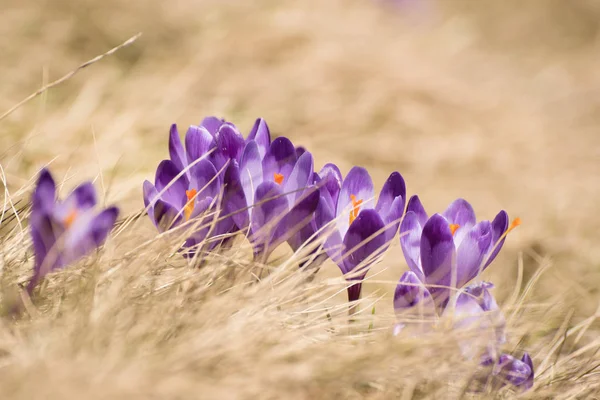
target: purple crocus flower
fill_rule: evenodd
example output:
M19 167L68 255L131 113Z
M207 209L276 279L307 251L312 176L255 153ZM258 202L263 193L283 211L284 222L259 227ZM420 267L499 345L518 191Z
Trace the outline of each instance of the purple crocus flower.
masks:
M315 270L329 257L325 251L320 251L318 244L319 240L319 228L317 224L316 216L313 216L310 221L288 240L289 245L294 251L298 251L301 246L312 246L313 248L306 261L300 262L300 267L309 267ZM321 169L319 173L314 173L312 183L319 188L320 198L319 204L317 208L324 206L326 199L323 198L324 195L328 199L333 199L337 200L342 184L342 176L338 167L334 164L328 163ZM296 149L296 154L303 154L306 150L300 147ZM326 190L328 193L321 193Z
M435 306L428 290L419 279L417 275L411 271L406 271L401 277L396 287L394 295L394 308L397 315L404 316L409 311L412 315L417 310L419 315L426 316L436 316Z
M361 283L374 259L385 250L396 233L404 210L406 191L404 179L398 172L393 172L386 181L380 193L377 203L375 203L374 189L371 177L363 167L353 167L343 181L339 192L334 184L325 186L330 189L321 191L322 205L318 208L315 216L317 225L320 229L326 227L325 249L330 258L338 265L344 275L353 274L348 279L354 282L348 289L348 297L351 302L360 298Z
M297 153L296 149L290 140L280 136L267 146L268 142L260 139L260 128L254 139L248 140L242 155L240 165L235 162L230 163L225 175L226 190L225 195L228 200L225 204L226 212L231 215L239 229L247 232L253 247L255 259L266 260L271 252L281 243L287 241L309 223L319 202L319 193L313 183L313 159L311 153L307 151Z
M28 285L27 289L30 294L35 287L48 273L61 268L85 256L104 243L106 238L114 225L119 213L118 208L110 207L98 212L94 210L97 202L94 188L91 182L84 183L76 188L62 201L58 199L55 181L47 169L43 169L40 173L32 198L32 208L30 218L30 226L35 256L34 273Z
M418 197L414 195L409 201L406 214L400 227L400 243L409 268L426 284L438 308L443 308L450 295L450 288L460 288L477 276L491 263L500 250L508 232L519 224L520 220L516 219L509 229L506 211L500 211L493 221L483 221L477 222L474 211L470 204L462 199L455 200L443 213L428 217Z
M494 382L500 386L502 386L509 384L521 389L524 391L530 389L533 385L534 375L534 369L533 362L528 353L524 353L523 357L520 360L508 354L502 354L499 358L494 366L492 373L492 378L498 379Z

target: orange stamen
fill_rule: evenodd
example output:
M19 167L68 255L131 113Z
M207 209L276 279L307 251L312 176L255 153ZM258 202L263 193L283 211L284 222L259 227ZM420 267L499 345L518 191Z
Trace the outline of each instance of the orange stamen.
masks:
M278 173L274 173L274 180L277 184L282 185L284 179L284 175Z
M454 237L455 232L460 228L460 225L456 224L450 224L449 227L451 231L451 233Z
M522 222L520 218L518 217L513 220L506 233L508 233L520 225L521 225Z
M360 206L363 202L363 200L357 200L356 196L354 195L350 195L350 196L352 203L353 208L350 212L349 221L350 225L357 218L360 211Z
M77 211L76 209L72 209L69 214L65 217L63 222L66 228L70 228L70 227L76 219L77 217Z
M194 201L197 194L197 192L194 188L190 190L186 190L186 195L188 200L184 207L184 215L187 222L190 218L195 206Z

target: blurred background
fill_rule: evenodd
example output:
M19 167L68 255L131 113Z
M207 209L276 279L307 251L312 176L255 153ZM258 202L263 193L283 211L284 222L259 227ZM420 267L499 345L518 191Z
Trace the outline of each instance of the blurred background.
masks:
M345 174L353 164L368 167L378 187L394 169L404 174L410 195L418 193L430 213L443 210L457 196L470 200L480 218L491 219L502 208L523 220L490 270L488 278L501 283L496 293L500 301L511 293L518 274L518 259L522 255L525 283L541 265L551 264L533 293L542 302L559 299L566 307L576 307L576 317L587 317L597 308L600 279L600 129L600 2L593 0L444 0L333 0L277 1L105 0L0 0L0 112L89 59L113 47L140 31L144 35L134 44L78 73L74 78L43 94L0 122L0 162L5 171L10 192L27 185L41 167L49 163L58 177L66 179L65 192L79 180L97 177L102 171L107 203L119 203L128 215L142 209L141 185L144 178L152 179L157 162L166 157L169 124L178 123L181 131L210 114L232 120L246 135L256 117L265 117L274 135L285 135L314 152L318 169L325 162L336 162ZM378 268L385 279L396 280L406 268L397 243ZM154 236L153 226L146 220L144 235ZM368 290L392 291L371 284Z

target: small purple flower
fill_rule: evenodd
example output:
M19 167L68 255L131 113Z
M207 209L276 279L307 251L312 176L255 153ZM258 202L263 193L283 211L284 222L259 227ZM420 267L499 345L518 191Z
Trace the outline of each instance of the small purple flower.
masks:
M438 307L443 308L450 295L450 288L460 288L477 276L491 263L501 249L507 233L521 222L518 218L509 229L506 211L500 211L493 221L477 221L473 209L469 203L462 199L455 200L443 213L428 217L418 197L414 195L409 201L406 214L400 227L400 243L409 268L426 284Z
M375 203L374 189L371 177L365 169L360 167L353 167L343 181L339 192L335 184L326 185L327 190L321 190L321 202L315 216L318 229L325 228L325 249L330 258L335 261L344 274L353 274L347 279L357 282L348 288L348 297L351 302L360 298L361 284L370 266L387 247L397 231L405 206L406 187L402 176L397 172L392 173L384 184L377 202Z
M533 385L534 375L534 369L533 362L528 353L524 353L523 357L520 360L508 354L502 354L494 366L491 376L499 380L498 385L502 386L509 384L521 389L524 391L530 389Z
M118 208L110 207L99 212L94 210L97 202L94 188L91 182L84 183L79 186L63 201L57 199L56 184L48 169L43 169L40 173L32 198L32 208L30 218L30 226L35 256L34 273L28 285L28 292L31 293L35 287L48 273L61 268L80 259L102 245L112 229L119 214Z
M269 255L280 243L288 241L310 222L319 201L319 192L313 184L313 157L308 151L298 152L290 140L284 137L278 137L269 144L260 133L260 126L254 139L249 139L243 151L239 167L236 162L231 162L225 174L226 192L226 212L231 215L239 229L247 232L254 249L255 260L259 258L265 261Z
M416 322L420 324L428 320L435 320L437 316L434 302L428 290L424 286L415 273L411 271L407 271L401 277L396 287L394 295L394 309L398 317L402 319L402 327L411 319L416 319Z

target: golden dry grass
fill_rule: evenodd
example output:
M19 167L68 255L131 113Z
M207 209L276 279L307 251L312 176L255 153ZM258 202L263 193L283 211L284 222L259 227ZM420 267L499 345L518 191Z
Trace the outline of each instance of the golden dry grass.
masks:
M144 36L136 43L84 71L0 121L0 162L3 170L5 213L0 231L0 272L4 305L16 295L16 284L28 280L33 260L26 228L26 209L20 213L22 228L7 206L10 199L19 210L28 202L32 181L39 168L49 163L66 192L82 179L95 179L106 203L118 203L126 217L142 211L141 183L167 155L167 129L173 121L184 127L212 114L224 116L247 132L256 116L264 116L275 134L284 134L313 151L317 165L332 161L346 172L355 163L369 168L378 186L393 169L404 174L410 194L418 193L429 210L441 210L457 196L470 200L481 217L490 218L501 208L525 221L484 276L496 284L495 294L509 319L507 351L530 351L537 369L535 386L525 398L593 398L600 389L599 323L595 319L599 304L600 266L600 217L597 212L600 195L600 73L600 8L594 0L403 1L401 8L370 0L233 2L224 0L190 1L35 1L3 0L0 16L0 113L46 84L140 31ZM157 236L150 222L144 218L122 225L99 253L49 278L20 320L6 316L0 320L0 395L5 399L151 398L461 398L475 367L457 355L455 335L443 329L419 337L391 335L393 288L406 266L396 243L372 271L356 322L348 325L343 282L336 267L328 262L311 284L298 272L289 251L282 249L270 264L273 272L261 283L253 285L247 245L241 239L233 250L213 257L203 268L192 268L175 253L176 239ZM516 395L504 389L498 397Z

